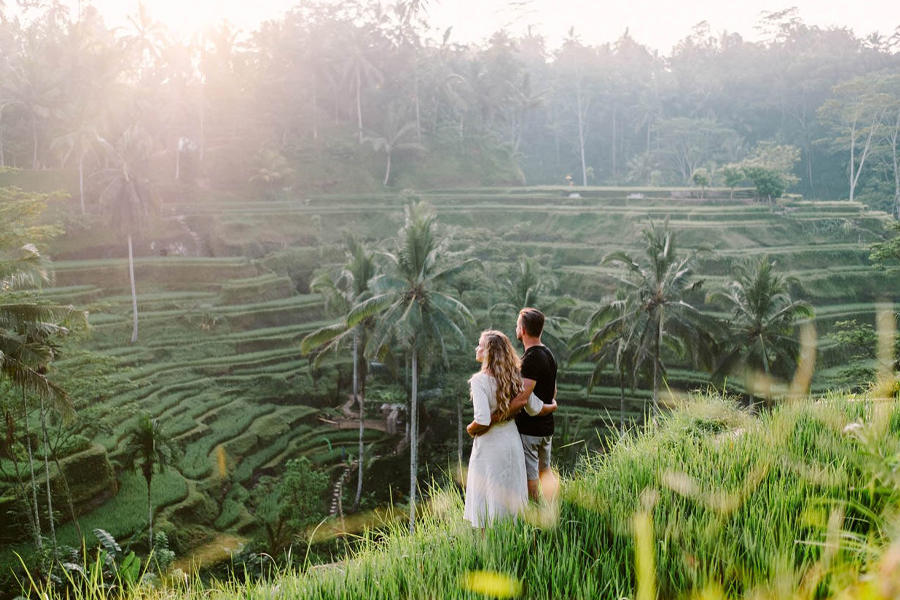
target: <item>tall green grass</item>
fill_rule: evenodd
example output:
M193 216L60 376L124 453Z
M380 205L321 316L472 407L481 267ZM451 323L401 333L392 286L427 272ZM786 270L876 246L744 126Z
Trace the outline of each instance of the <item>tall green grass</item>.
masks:
M716 598L832 598L867 585L862 575L890 567L891 535L900 503L900 479L894 469L900 448L900 412L894 402L859 401L838 397L789 404L756 418L719 397L696 398L650 427L621 437L607 453L585 457L579 470L563 483L558 497L515 522L502 522L482 533L469 528L461 519L462 498L453 486L434 492L413 536L396 527L384 535L365 534L360 554L342 563L299 574L287 572L271 583L229 583L134 592L133 598L210 599L453 598L499 597L550 598L633 598L655 588L661 598L695 597ZM639 583L636 552L645 575ZM886 596L844 596L839 597L879 598ZM227 520L237 517L233 506ZM896 564L887 575L898 575Z

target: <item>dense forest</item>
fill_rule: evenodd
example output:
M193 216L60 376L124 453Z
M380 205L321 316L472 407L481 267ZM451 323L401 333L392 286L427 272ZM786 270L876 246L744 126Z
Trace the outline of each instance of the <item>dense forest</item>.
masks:
M56 1L17 11L0 9L0 165L37 169L59 166L78 167L90 187L90 175L109 163L110 151L139 153L139 162L153 165L157 180L195 181L214 188L251 182L270 195L292 186L309 191L367 190L382 184L399 188L475 183L687 185L707 180L734 187L743 181L733 164L788 165L784 185L807 197L858 199L892 213L900 195L900 78L897 74L898 37L860 36L845 28L820 28L801 21L793 9L764 14L758 26L765 41L748 43L739 34L714 32L702 21L665 56L623 33L618 40L595 46L582 43L577 27L553 50L538 30L516 38L500 30L480 44L458 44L450 27L439 40L429 36L427 1L403 0L389 5L373 2L302 2L287 14L245 35L226 22L190 38L174 35L142 4L124 28L110 29L96 9L87 4L78 16Z

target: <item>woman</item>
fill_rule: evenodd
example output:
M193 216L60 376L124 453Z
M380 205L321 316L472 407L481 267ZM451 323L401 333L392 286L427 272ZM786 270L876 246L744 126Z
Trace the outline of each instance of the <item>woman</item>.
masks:
M475 527L483 528L499 517L518 514L526 506L528 498L524 455L521 440L509 409L510 402L522 391L519 359L509 339L502 332L490 330L482 333L476 351L476 360L482 363L481 370L470 378L471 396L474 408L474 421L467 430L475 436L467 477L464 517ZM525 408L530 415L545 414L556 410L556 402L546 405L533 394ZM499 412L500 420L491 427L492 412Z

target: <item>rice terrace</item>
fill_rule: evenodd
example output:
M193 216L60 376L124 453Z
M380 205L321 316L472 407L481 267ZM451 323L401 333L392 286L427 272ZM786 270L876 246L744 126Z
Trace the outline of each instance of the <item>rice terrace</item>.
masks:
M897 322L900 251L900 48L895 37L803 20L797 9L759 13L760 39L713 32L703 20L664 54L625 33L614 42L500 27L480 41L455 38L436 3L402 0L394 3L302 1L255 25L208 24L194 37L153 17L169 3L134 3L119 27L115 10L99 3L0 3L0 567L0 599L377 598L885 599L900 597L900 423ZM542 311L543 341L556 360L551 469L541 466L538 499L481 529L463 520L476 400L469 381L483 359L482 332L496 330L527 352L521 309Z

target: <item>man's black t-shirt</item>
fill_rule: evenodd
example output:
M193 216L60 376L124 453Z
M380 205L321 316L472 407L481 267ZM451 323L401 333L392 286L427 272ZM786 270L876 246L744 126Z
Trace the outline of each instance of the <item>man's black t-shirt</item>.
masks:
M527 349L522 357L521 370L522 377L536 381L534 394L545 403L553 402L556 386L557 364L551 352L546 346L538 345ZM553 413L544 416L532 417L523 410L517 414L515 420L520 434L542 437L553 435L554 431Z

